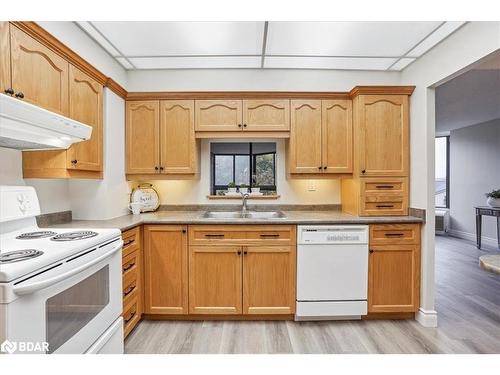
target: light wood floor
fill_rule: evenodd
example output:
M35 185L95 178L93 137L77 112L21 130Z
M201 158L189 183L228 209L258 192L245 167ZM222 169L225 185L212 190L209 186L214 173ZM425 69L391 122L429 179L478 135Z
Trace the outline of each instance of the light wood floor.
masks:
M460 239L438 237L436 241L436 277L437 285L436 304L439 328L425 328L415 321L281 322L256 322L212 321L190 322L142 321L126 340L125 353L197 353L201 354L218 353L500 353L500 276L481 270L478 265L478 257L495 249L478 251L472 243Z

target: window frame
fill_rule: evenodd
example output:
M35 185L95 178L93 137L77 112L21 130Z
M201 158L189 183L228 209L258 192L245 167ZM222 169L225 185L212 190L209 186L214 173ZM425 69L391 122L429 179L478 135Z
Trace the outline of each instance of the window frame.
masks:
M445 205L436 205L435 203L435 208L444 209L449 209L450 207L450 136L448 135L442 135L440 136L435 136L435 140L439 138L446 138L446 189L445 193L446 199ZM435 154L435 158L436 160L436 156Z
M249 148L249 153L214 153L210 151L211 175L211 184L210 188L212 196L216 194L218 190L228 190L228 185L215 185L216 178L215 171L215 158L218 156L232 156L233 158L232 182L235 182L235 162L236 156L249 156L249 181L245 184L250 188L255 187L253 177L256 171L256 157L260 155L266 155L270 154L273 155L273 173L274 185L259 185L261 191L277 191L276 184L276 149L274 152L258 153L253 154L253 144L258 142L248 142Z

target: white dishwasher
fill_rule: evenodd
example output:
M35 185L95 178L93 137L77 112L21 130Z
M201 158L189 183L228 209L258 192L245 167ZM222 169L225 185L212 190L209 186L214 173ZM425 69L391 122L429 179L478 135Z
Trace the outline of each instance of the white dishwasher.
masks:
M358 319L367 314L368 255L368 225L319 225L317 226L298 226L297 241L297 293L296 320L313 320Z

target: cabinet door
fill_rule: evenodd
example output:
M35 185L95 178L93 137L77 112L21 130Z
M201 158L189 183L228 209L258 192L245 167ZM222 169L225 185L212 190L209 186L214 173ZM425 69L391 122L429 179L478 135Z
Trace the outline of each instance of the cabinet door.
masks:
M21 92L25 95L23 100L39 106L51 111L68 116L68 73L69 65L67 61L30 37L15 27L11 26L10 30L11 34L11 55L12 87L16 93Z
M322 145L321 138L321 100L291 100L291 126L288 155L289 169L289 173L320 173L322 169L321 150Z
M242 310L242 254L241 247L237 246L190 246L189 271L189 312L192 314L241 314Z
M144 279L145 293L144 297L145 305L144 312L151 314L187 314L188 310L188 261L187 230L186 226L164 225L145 225L144 230Z
M0 93L4 93L7 89L11 88L11 69L10 65L11 61L10 50L10 41L9 22L5 21L0 21Z
M246 131L289 131L290 127L290 121L289 100L268 100L243 100L243 129Z
M160 154L162 173L183 174L192 174L196 172L196 143L194 131L194 100L169 100L160 102Z
M238 131L242 130L242 100L196 100L195 103L196 108L195 123L195 131Z
M322 159L323 173L352 173L352 147L353 143L352 131L352 100L344 99L346 100L334 100L322 101Z
M396 244L392 245L370 245L369 268L368 303L368 312L413 312L417 311L419 306L420 274L420 266L419 245L409 245Z
M295 310L296 256L295 247L267 246L252 246L248 247L244 247L243 268L243 314L293 314Z
M103 131L102 122L103 104L102 100L103 92L103 87L87 75L75 67L70 64L69 75L69 117L92 127L91 139L71 145L67 153L67 167L72 169L98 171L102 171L102 155L103 151L102 138Z
M359 135L359 153L360 163L359 168L362 176L398 176L403 177L408 176L409 144L408 95L366 95L359 97L358 116L360 134Z
M134 101L126 103L126 172L129 174L150 174L159 173L160 159L159 132L159 101Z

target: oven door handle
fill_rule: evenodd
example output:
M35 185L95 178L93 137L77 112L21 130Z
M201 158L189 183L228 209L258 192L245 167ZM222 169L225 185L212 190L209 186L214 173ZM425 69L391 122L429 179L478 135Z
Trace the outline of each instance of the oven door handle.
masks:
M66 279L79 273L87 269L96 264L109 257L118 251L122 249L123 242L121 239L116 246L102 255L92 260L69 271L47 279L32 283L23 285L17 286L13 288L14 293L18 295L24 295L33 293L40 290L48 287L62 280Z

